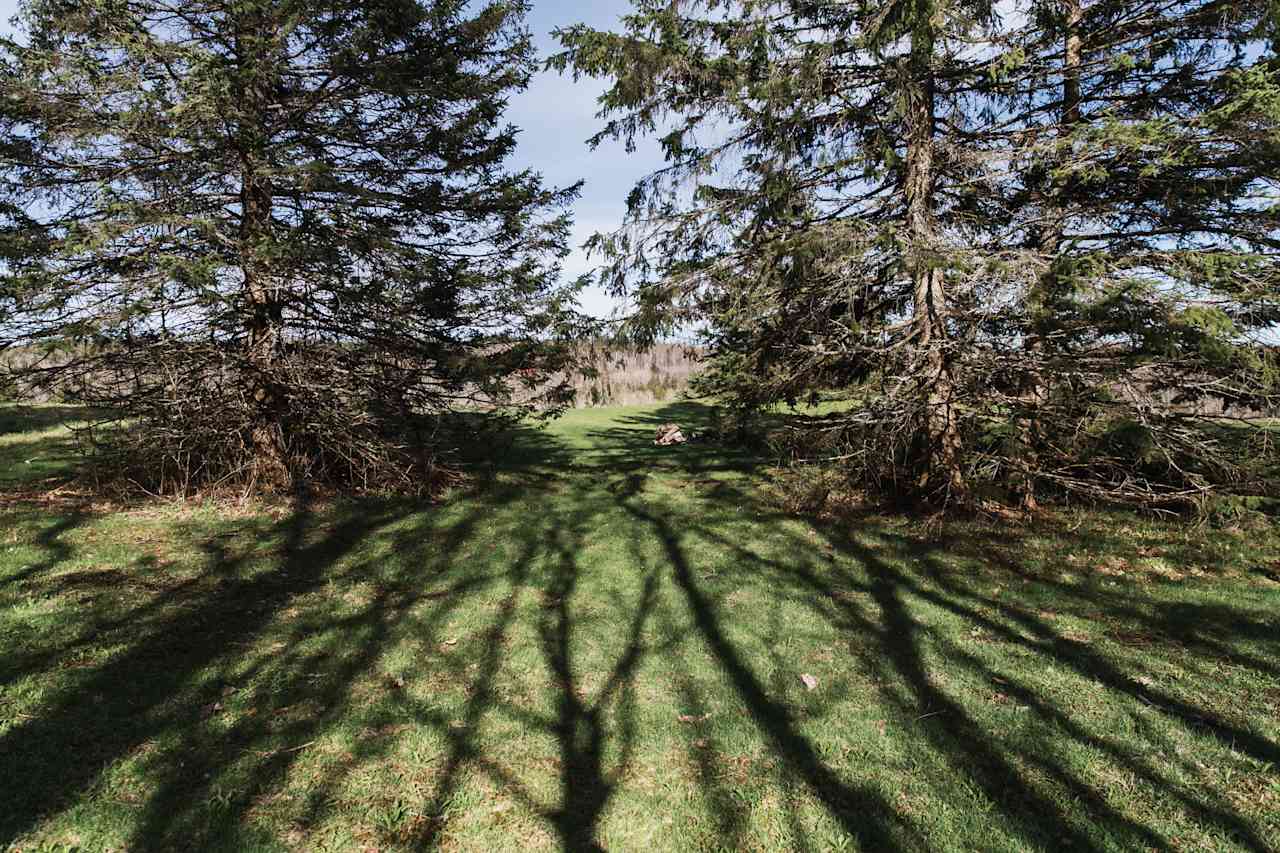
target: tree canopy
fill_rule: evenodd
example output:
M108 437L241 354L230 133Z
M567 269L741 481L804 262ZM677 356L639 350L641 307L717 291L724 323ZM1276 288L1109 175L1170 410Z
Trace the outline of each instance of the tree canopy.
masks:
M413 483L435 460L434 414L519 403L553 409L564 402L564 385L551 379L571 355L566 340L577 325L571 291L559 282L574 188L548 189L536 174L507 168L518 130L502 120L508 96L526 86L535 64L521 0L470 3L463 0L216 0L31 0L22 6L20 35L2 43L4 268L0 291L5 342L25 352L23 378L128 419L127 448L152 486L237 481L275 487L310 478L357 486Z
M1280 20L1264 0L1023 0L635 0L619 32L566 27L551 68L608 79L596 142L657 137L666 163L633 189L622 228L593 238L607 287L635 301L625 336L642 345L694 323L711 354L698 386L742 415L836 397L825 416L793 419L785 449L803 459L837 462L857 484L920 506L972 506L993 497L1033 508L1044 493L1162 507L1202 506L1216 494L1272 495L1280 462L1266 414L1280 408ZM575 284L560 280L575 187L549 189L536 174L508 167L519 130L503 122L505 104L537 68L520 0L379 0L369 3L286 0L27 0L20 35L0 43L0 337L20 380L102 408L120 427L109 433L137 477L177 490L224 482L280 488L310 478L363 487L428 483L440 460L445 414L555 413L572 396L568 374L594 327L574 311Z
M620 33L566 28L554 67L612 81L601 101L602 139L660 138L667 164L635 187L625 227L594 242L608 262L604 281L638 298L629 331L643 339L681 322L704 318L714 359L704 385L749 412L839 389L856 402L826 419L806 421L799 453L839 461L857 480L913 501L937 505L971 502L987 489L1003 490L1034 506L1038 489L1153 505L1196 503L1217 489L1270 490L1258 458L1274 453L1265 429L1233 429L1204 417L1213 403L1257 413L1277 403L1276 363L1265 336L1278 320L1280 98L1274 11L1262 2L1037 2L997 6L964 0L907 0L887 4L841 0L637 0Z

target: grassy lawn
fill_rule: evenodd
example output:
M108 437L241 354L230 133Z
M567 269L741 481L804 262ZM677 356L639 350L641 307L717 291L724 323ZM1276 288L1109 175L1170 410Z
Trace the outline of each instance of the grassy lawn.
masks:
M960 523L928 537L917 522L873 515L839 521L791 516L766 499L768 472L749 457L698 443L661 451L650 444L656 424L672 419L696 429L707 410L685 403L660 407L575 411L546 430L515 435L499 466L476 466L476 488L436 504L369 500L238 509L157 504L118 508L42 486L67 465L63 409L4 410L0 425L0 849L463 849L678 850L689 849L1273 850L1280 847L1280 535L1196 529L1119 514L1065 512L1023 529Z

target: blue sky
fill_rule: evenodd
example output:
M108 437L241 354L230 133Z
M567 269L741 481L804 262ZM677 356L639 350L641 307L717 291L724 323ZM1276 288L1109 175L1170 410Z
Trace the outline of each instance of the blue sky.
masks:
M562 186L585 180L582 196L575 209L574 247L580 246L593 232L613 229L622 221L626 195L638 179L660 165L661 159L654 144L643 145L630 155L621 144L605 144L593 152L584 141L598 130L596 99L604 88L603 82L586 79L574 82L572 77L544 72L535 77L529 89L513 98L507 118L523 130L513 166L541 171L550 185ZM629 9L629 0L535 0L528 21L542 59L559 48L549 33L557 27L583 22L595 27L615 29L619 18ZM614 303L605 293L594 288L583 295L583 308L599 317L609 314ZM593 266L577 247L565 264L565 276L573 279ZM16 0L0 0L0 27L6 30L17 6Z
M639 178L661 166L661 155L653 141L643 142L630 155L621 143L606 142L593 152L584 142L599 129L596 100L604 88L604 83L546 72L538 74L527 91L514 99L507 117L523 130L516 160L543 173L550 185L566 185L585 179L582 196L575 208L576 224L573 244L578 247L594 232L615 229L622 222L626 196ZM581 22L600 29L618 29L618 19L630 9L629 0L534 0L528 23L543 58L558 50L558 44L549 34L554 28ZM594 289L583 295L583 307L597 316L605 316L614 306L607 294ZM565 273L571 278L590 270L593 265L579 248L566 262Z

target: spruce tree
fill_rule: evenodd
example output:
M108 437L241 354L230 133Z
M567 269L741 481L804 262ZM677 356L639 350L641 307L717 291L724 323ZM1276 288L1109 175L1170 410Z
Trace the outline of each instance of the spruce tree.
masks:
M1010 181L1011 241L1020 241L1035 254L1038 274L1019 305L1016 335L1006 340L1007 363L1026 392L1008 401L1022 416L1022 439L1000 462L1014 471L1024 503L1034 507L1037 487L1147 505L1202 504L1221 488L1257 494L1274 490L1275 451L1262 418L1280 403L1275 362L1265 343L1280 318L1280 87L1274 44L1266 39L1271 13L1264 3L1178 2L1174 3L1056 0L1034 7L1024 29L1013 35L1018 60L1007 67L1010 146L1015 165Z
M22 7L19 35L3 44L3 311L0 335L22 365L20 380L105 409L126 427L112 434L151 486L188 488L228 481L276 489L310 478L363 487L414 487L437 461L439 415L464 409L493 412L516 403L550 409L565 402L566 387L553 378L571 356L572 294L557 283L569 225L565 208L577 191L547 189L536 174L506 168L518 133L501 118L508 98L527 84L534 63L521 0L470 3L463 0L193 0L31 0Z
M613 262L610 281L616 289L635 291L642 309L631 325L642 337L666 323L708 317L713 360L704 388L729 395L746 409L793 401L831 383L859 379L875 387L838 430L859 440L840 455L852 472L914 500L943 504L968 498L963 447L965 380L957 371L957 345L972 336L969 310L992 275L987 234L972 221L982 211L984 151L971 141L972 105L989 84L989 61L971 46L992 31L990 4L949 0L898 2L638 2L621 35L575 27L560 33L567 50L553 60L559 67L616 81L601 102L608 123L599 138L660 132L668 164L632 193L628 227L595 243Z
M854 402L845 412L798 422L800 453L835 460L872 487L939 505L1007 491L1033 508L1038 489L1156 506L1200 504L1218 488L1267 492L1266 464L1246 464L1273 447L1253 417L1228 430L1214 407L1225 401L1258 415L1276 406L1275 366L1264 343L1277 318L1277 77L1272 25L1265 5L1055 0L999 8L952 0L882 3L818 0L638 1L621 34L567 29L556 65L615 81L602 100L605 137L661 136L668 163L632 193L628 225L594 244L611 260L606 280L638 298L630 328L642 338L678 322L704 321L713 359L702 386L751 411L836 389Z

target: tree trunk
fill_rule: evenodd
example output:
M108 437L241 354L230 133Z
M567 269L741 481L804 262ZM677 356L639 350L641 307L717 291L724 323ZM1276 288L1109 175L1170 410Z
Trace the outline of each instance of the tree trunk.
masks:
M244 72L240 120L241 193L240 260L246 309L245 327L248 388L253 409L249 433L253 454L254 479L266 490L290 486L285 417L285 385L278 373L283 341L283 303L281 290L266 258L270 246L274 202L269 153L270 131L270 100L279 80L275 60L276 45L274 23L266 12L257 11L244 16L237 27L236 50Z
M918 379L925 412L918 433L918 491L928 501L947 503L964 499L967 487L963 476L955 382L948 345L948 305L944 270L940 267L934 216L935 156L935 103L933 63L934 42L931 22L921 22L913 36L905 83L906 107L905 119L906 155L905 191L907 206L908 264L913 283L914 308L913 329L920 358Z
M1044 207L1045 222L1036 247L1046 267L1030 298L1031 326L1027 342L1031 363L1024 403L1030 410L1019 426L1024 456L1024 471L1019 475L1017 486L1022 507L1031 513L1038 509L1034 474L1039 462L1037 450L1039 410L1049 394L1043 368L1054 307L1058 295L1060 270L1057 262L1065 227L1065 206L1062 196L1065 189L1057 178L1050 172ZM1080 72L1082 43L1079 31L1082 15L1080 0L1062 0L1064 16L1063 96L1060 115L1059 144L1070 136L1080 121ZM1061 156L1053 158L1050 168L1060 163Z

